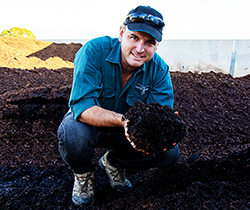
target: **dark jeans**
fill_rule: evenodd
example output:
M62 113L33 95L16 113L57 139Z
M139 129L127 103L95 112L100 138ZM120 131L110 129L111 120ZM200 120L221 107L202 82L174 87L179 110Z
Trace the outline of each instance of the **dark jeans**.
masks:
M70 166L74 173L81 174L87 172L94 171L95 168L91 161L94 156L94 148L103 147L111 150L109 153L108 158L109 162L114 166L118 168L133 169L146 169L156 167L168 167L174 164L179 159L179 148L177 144L173 149L163 152L155 152L155 157L146 157L132 147L124 135L124 128L100 128L74 120L71 112L68 112L64 117L58 129L59 149L61 155L64 161Z

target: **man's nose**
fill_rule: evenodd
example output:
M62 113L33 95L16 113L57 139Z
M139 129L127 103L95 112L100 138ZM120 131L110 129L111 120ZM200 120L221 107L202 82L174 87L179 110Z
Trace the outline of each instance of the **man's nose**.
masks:
M139 42L138 41L137 46L136 48L138 53L143 53L145 51L145 47L143 42Z

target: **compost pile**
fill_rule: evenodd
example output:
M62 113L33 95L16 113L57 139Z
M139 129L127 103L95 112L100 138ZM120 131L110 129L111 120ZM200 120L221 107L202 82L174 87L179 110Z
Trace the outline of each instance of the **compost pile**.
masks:
M125 114L124 117L129 121L127 126L128 128L129 139L138 151L142 152L142 154L147 155L153 156L155 151L162 151L171 149L175 146L172 144L178 143L182 140L186 132L186 127L184 122L178 116L176 112L167 106L162 106L158 103L151 103L148 105L140 101L136 101Z
M95 172L96 184L95 203L85 209L124 209L128 210L145 209L250 209L250 151L249 147L250 139L250 76L239 78L233 78L229 75L211 72L198 74L189 72L188 73L172 72L171 74L175 96L174 110L178 111L180 117L186 125L187 133L179 144L180 150L180 158L172 168L155 168L143 171L137 170L127 170L127 177L131 182L134 188L124 193L118 192L110 187L108 178L104 172L97 167ZM0 209L83 209L73 205L71 198L73 183L73 175L71 171L61 158L58 151L57 128L68 108L67 104L71 88L73 68L63 68L53 69L44 67L44 68L31 69L0 67L1 82L0 91L0 185ZM48 47L33 54L38 59L47 59L48 49L52 52L51 56L57 56L70 63L81 44L67 45L52 44ZM106 148L98 148L93 161L97 166L97 161L105 152ZM187 161L189 157L199 153L198 159L193 162ZM71 53L64 57L65 51Z

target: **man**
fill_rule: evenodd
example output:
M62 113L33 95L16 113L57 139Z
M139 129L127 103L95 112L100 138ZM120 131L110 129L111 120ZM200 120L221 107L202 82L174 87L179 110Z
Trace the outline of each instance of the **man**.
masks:
M87 204L91 204L94 200L94 171L95 167L90 160L94 157L94 148L99 147L104 147L110 150L99 161L99 166L105 171L109 178L111 186L119 191L124 191L132 188L131 182L125 178L125 169L146 169L154 167L167 167L173 165L179 157L179 149L177 144L173 149L155 152L155 157L146 157L134 149L128 141L126 130L127 121L122 116L134 102L140 100L149 104L152 102L167 105L172 108L174 99L172 85L168 66L156 52L159 44L162 40L162 32L164 25L162 14L150 7L139 6L129 12L123 26L120 27L119 38L104 37L93 39L87 43L77 52L74 63L75 68L72 89L69 102L70 111L65 115L61 124L58 129L59 149L61 156L74 172L74 185L72 195L72 200L76 205Z

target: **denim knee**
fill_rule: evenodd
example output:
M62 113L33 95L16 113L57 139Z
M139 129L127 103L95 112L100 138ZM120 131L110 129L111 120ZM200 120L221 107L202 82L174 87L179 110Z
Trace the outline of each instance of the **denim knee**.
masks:
M95 143L94 139L96 139L96 133L95 129L91 126L87 124L75 121L71 113L70 112L66 114L58 128L57 134L59 142L59 151L63 159L71 168L75 173L82 173L86 171L90 171L94 170L94 166L92 166L91 160L94 156L94 151Z

